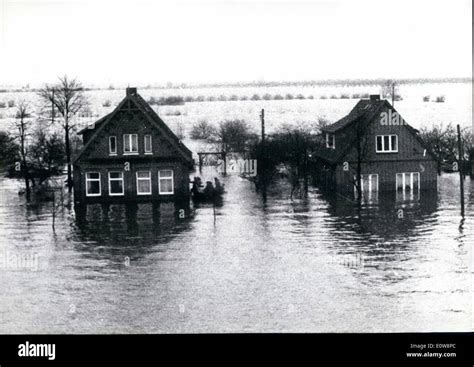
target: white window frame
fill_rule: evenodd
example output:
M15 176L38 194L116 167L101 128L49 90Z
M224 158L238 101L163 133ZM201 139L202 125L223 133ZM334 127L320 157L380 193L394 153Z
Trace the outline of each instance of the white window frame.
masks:
M417 175L418 177L418 193L421 189L421 176L420 172L397 172L396 175L395 186L395 190L398 191L398 184L397 177L398 175L402 175L402 190L404 194L407 191L405 190L406 184L406 175L409 175L410 188L410 192L414 193L413 185L414 187L414 176Z
M86 188L86 196L91 197L97 196L101 196L102 192L101 191L101 173L97 171L89 171L91 172L86 172L85 176ZM98 181L99 183L99 193L94 193L92 194L88 192L88 183L89 181L93 181L94 182ZM94 178L95 179L88 178L88 175L92 173L96 173L100 176L96 179Z
M174 193L174 171L171 169L165 169L163 170L159 170L158 173L158 182L159 194L162 195L173 195ZM166 192L162 191L161 186L161 180L165 180L166 179L171 179L171 185L172 191L170 192ZM161 177L161 173L165 171L170 171L171 173L171 177Z
M394 134L390 134L392 135L376 135L375 139L375 143L376 153L398 153L398 135ZM377 140L380 136L382 143L382 150L378 150L377 141ZM385 149L385 141L384 137L388 137L387 136L389 137L389 145L388 149L389 150ZM396 144L395 150L392 150L392 137L395 137L395 146Z
M335 134L333 133L326 133L326 147L331 149L335 149ZM330 145L329 144L330 136L332 139L332 146Z
M145 135L144 136L144 150L145 154L151 154L153 153L152 142L152 136L151 134L147 134ZM147 137L149 137L150 143L149 150L147 150L147 146L146 141L147 141Z
M126 155L138 155L138 134L124 134L123 137L123 154ZM136 150L133 151L131 150L133 146L132 141L134 135L136 138ZM127 142L130 148L130 151L126 151L127 144Z
M361 192L364 198L365 191L364 193L364 176L368 176L369 187L367 192L366 192L368 195L367 199L371 200L372 198L372 194L374 194L376 198L377 194L378 196L379 188L379 175L377 174L361 174ZM372 187L372 181L369 176L375 176L376 178L376 187L374 190ZM357 188L355 184L354 186L354 194L356 198L357 196ZM358 176L354 176L354 181L356 181Z
M151 171L137 171L136 174L136 189L137 195L151 195L152 193ZM149 192L139 192L139 181L149 181ZM148 173L148 178L140 178L138 174L144 172Z
M109 136L109 155L114 156L112 155L117 155L117 140L116 136ZM111 142L113 138L115 141L115 151L112 151L112 146Z
M369 181L369 192L374 192L379 190L379 175L377 174L361 174L361 192L365 191L364 190L364 176L368 177L369 178L368 183ZM370 180L370 176L375 176L376 178L376 187L374 191L372 188L372 181ZM356 181L357 180L357 176L354 176L354 180ZM355 186L355 190L357 190L356 188Z
M124 175L123 171L109 171L108 174L108 190L109 196L123 196L124 194ZM122 192L120 193L112 193L111 190L111 181L121 181L122 183ZM111 173L119 173L121 174L121 178L111 178Z

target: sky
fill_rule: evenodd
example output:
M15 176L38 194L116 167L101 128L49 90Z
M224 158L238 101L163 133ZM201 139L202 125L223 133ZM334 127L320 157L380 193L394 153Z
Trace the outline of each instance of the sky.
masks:
M0 85L35 85L55 81L57 76L66 74L90 85L128 84L139 85L162 83L212 83L258 81L377 78L409 78L470 77L472 73L472 0L333 0L284 1L280 0L145 1L119 0L0 0Z

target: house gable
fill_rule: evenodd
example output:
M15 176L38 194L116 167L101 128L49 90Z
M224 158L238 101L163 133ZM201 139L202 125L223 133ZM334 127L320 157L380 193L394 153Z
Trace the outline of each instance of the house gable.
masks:
M142 157L146 156L144 150L144 135L152 135L152 154L148 156L159 159L165 158L183 161L190 167L193 163L192 154L187 147L185 147L175 135L136 91L134 88L128 88L126 96L113 112L97 121L92 128L85 128L79 132L85 135L85 144L83 148L75 158L74 163L84 160L113 159L125 156L122 154L124 145L123 134L137 134L138 138L138 156ZM118 155L112 156L109 153L109 136L116 136Z
M369 100L360 100L349 114L336 122L322 129L322 134L333 134L335 138L335 149L327 148L322 148L315 152L317 157L331 164L335 164L345 161L357 161L357 146L358 136L362 136L362 160L367 161L419 160L436 160L435 156L426 148L416 129L408 124L388 101L379 99L374 97ZM376 151L376 135L397 135L398 152L382 153Z
M436 160L432 154L424 145L416 130L408 124L398 113L395 108L386 101L382 104L368 120L361 120L362 126L359 131L363 133L362 143L361 145L363 153L362 158L363 161L408 161L412 160L429 161ZM358 156L357 151L357 125L356 124L339 132L339 135L344 137L351 136L349 146L339 159L342 161L356 161ZM377 136L396 136L397 144L397 152L377 152L376 143Z

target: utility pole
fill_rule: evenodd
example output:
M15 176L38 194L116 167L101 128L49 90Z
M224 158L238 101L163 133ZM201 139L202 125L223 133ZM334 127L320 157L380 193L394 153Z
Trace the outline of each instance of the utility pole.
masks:
M396 82L392 81L392 106L394 106L395 98L395 83Z
M261 120L261 163L263 163L258 165L262 168L260 168L260 174L262 186L262 194L263 200L265 203L267 198L266 195L266 160L265 139L265 120L264 109L262 109L261 112L260 116Z
M460 176L460 190L461 210L461 216L464 217L464 183L462 170L463 168L463 159L462 144L460 128L460 127L459 123L457 126L458 144L458 153L459 157L458 162L458 168Z
M54 124L55 111L54 108L54 89L52 89L52 95L51 102L52 106L51 117L51 123Z

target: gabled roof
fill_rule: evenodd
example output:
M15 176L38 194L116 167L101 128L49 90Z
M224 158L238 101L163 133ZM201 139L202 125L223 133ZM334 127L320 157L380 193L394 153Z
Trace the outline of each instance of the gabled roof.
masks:
M192 153L178 138L156 113L141 96L137 93L135 88L127 88L127 92L126 96L112 112L98 120L94 124L79 131L79 134L83 134L90 129L94 131L93 135L89 138L87 142L75 158L74 157L73 164L77 161L97 137L104 128L121 109L125 104L130 103L136 106L139 111L147 118L150 123L162 132L163 135L180 154L184 160L193 165Z
M377 100L361 99L356 105L349 113L349 114L334 123L323 128L322 131L326 132L333 133L342 129L350 125L358 119L361 118L368 121L382 106L387 105L391 107L389 103L385 100Z
M93 123L93 124L87 126L79 131L76 133L81 135L90 130L93 130L100 126L103 122L107 120L113 112L111 112Z
M359 121L363 121L369 124L383 107L387 107L396 111L394 107L386 100L372 99L364 99L359 101L353 109L346 116L332 124L321 129L323 133L335 133ZM355 136L353 140L342 145L337 146L336 149L332 149L324 147L320 147L313 152L315 156L330 164L336 164L342 161L347 152L355 145L357 139ZM403 126L407 128L415 137L420 144L424 147L434 160L438 160L436 156L425 144L419 135L418 130L409 125L404 121Z

